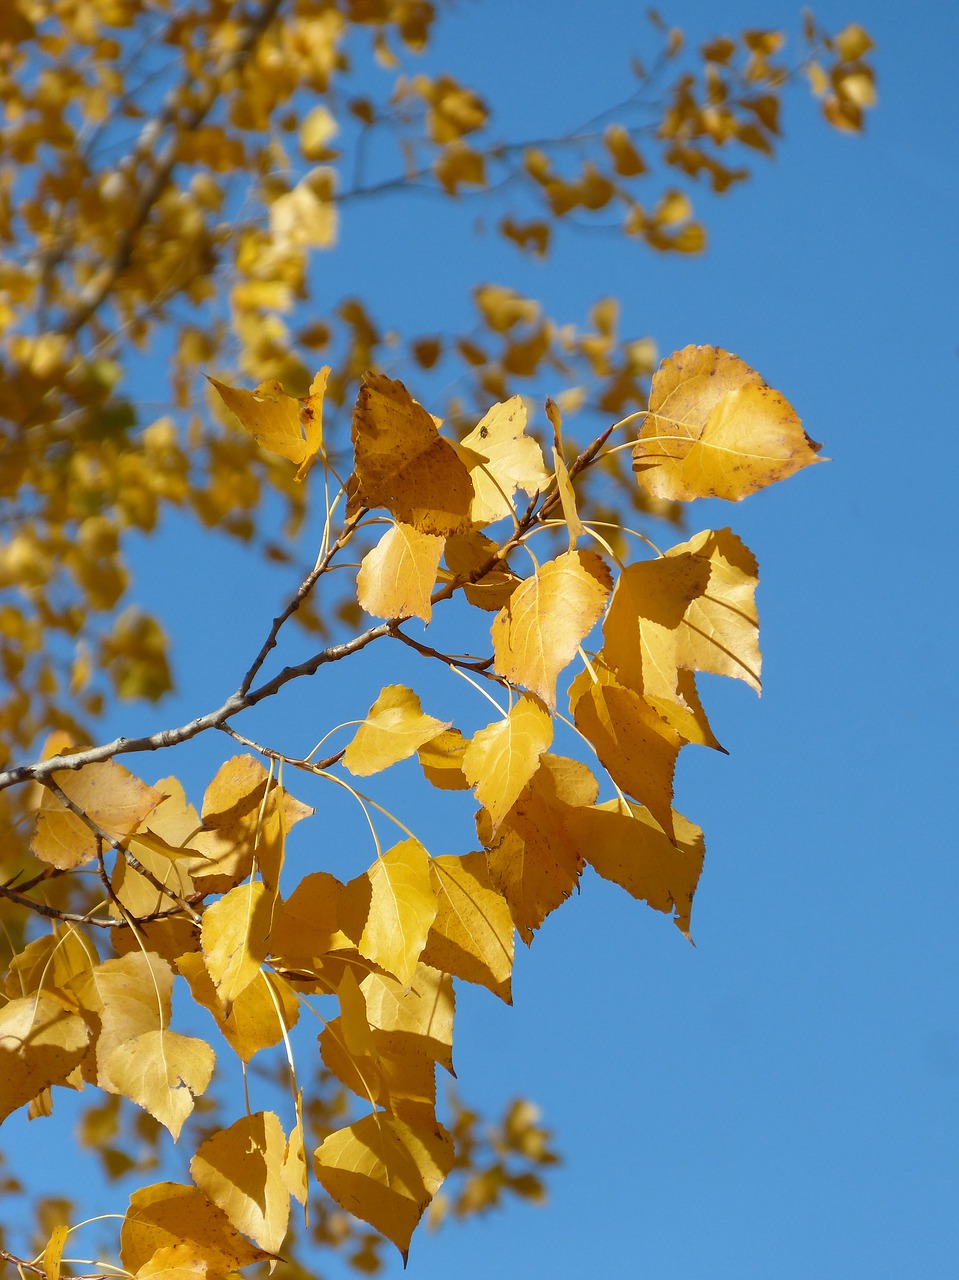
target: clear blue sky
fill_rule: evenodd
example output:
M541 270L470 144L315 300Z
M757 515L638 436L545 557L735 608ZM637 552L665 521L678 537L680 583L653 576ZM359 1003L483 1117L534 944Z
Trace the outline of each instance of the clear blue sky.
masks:
M680 759L676 805L705 828L708 858L693 914L694 950L670 923L587 872L581 894L549 920L517 965L512 1010L481 991L460 996L455 1052L463 1095L495 1110L517 1093L537 1099L564 1155L544 1210L518 1206L467 1226L414 1237L408 1273L415 1280L605 1276L676 1280L880 1280L952 1274L959 1245L959 1029L955 1000L959 883L954 832L957 615L950 547L955 543L956 398L959 352L958 12L949 4L830 0L814 10L826 28L858 19L877 38L880 102L863 139L839 136L819 122L812 100L790 99L781 154L734 194L700 204L712 241L705 259L666 259L604 237L561 235L546 266L521 262L489 237L476 239L466 213L434 243L434 205L399 202L389 237L373 234L373 209L345 221L341 251L320 266L330 298L355 290L414 329L445 328L467 315L469 285L486 277L541 297L558 318L580 321L595 298L613 292L622 300L624 333L653 336L663 353L695 341L733 349L789 397L832 461L741 504L693 510L689 529L731 524L760 558L764 697L711 680L703 695L730 758L688 749ZM531 118L573 125L628 90L628 56L647 39L642 7L628 2L465 2L441 24L430 63L483 86L505 133L525 131ZM259 615L246 561L213 541L201 555L175 547L175 577L156 552L142 552L143 601L161 609L185 644L180 694L164 712L139 711L114 727L130 732L176 723L221 702L257 645L274 600ZM750 25L799 27L799 7L779 0L677 1L660 8L695 40ZM292 744L309 747L331 722L325 691L291 697L277 715ZM302 861L353 875L369 862L369 850L346 846ZM224 751L217 741L194 751L199 791ZM449 690L415 681L434 714ZM388 1254L387 1278L401 1275L399 1257Z

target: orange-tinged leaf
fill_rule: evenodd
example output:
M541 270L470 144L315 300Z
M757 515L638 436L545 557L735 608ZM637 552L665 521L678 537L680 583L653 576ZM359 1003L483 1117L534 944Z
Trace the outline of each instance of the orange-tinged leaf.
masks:
M578 761L546 754L542 758L540 767L494 836L488 814L481 810L477 819L478 835L489 849L488 864L491 882L507 901L514 922L526 944L549 913L558 907L574 890L583 866L582 853L566 822L572 808L595 802L599 785L590 770Z
M463 446L481 456L483 461L471 466L470 475L475 491L470 513L474 524L492 523L510 515L512 508L510 501L517 488L521 488L531 497L548 486L551 478L545 467L540 446L533 438L526 436L527 412L521 397L514 396L508 400L493 406L462 442Z
M314 1153L314 1167L318 1181L336 1202L392 1241L406 1260L413 1230L453 1165L453 1143L443 1128L416 1128L384 1112L376 1112L330 1135Z
M235 888L205 910L201 932L203 957L223 1008L228 1012L234 1000L258 975L262 962L267 955L275 898L261 882L249 882Z
M285 393L277 381L264 382L252 392L228 386L212 378L208 379L226 406L235 416L244 428L263 447L297 464L300 468L295 479L301 480L318 451L322 448L322 402L330 369L326 367L316 375L303 412L299 401Z
M461 857L443 856L432 859L430 868L438 909L422 956L423 962L467 981L483 985L507 1003L511 1003L511 979L514 951L514 927L507 900L493 887L484 852L473 852Z
M344 885L327 872L315 872L302 879L286 902L279 904L270 941L271 955L282 958L285 965L293 967L309 966L314 960L335 949L348 948L352 945L351 938L341 931L338 923L340 901Z
M737 356L716 347L689 346L667 358L653 377L649 400L649 412L633 452L633 465L641 485L656 498L687 501L701 496L738 500L815 462L819 445L809 439L790 404Z
M204 1041L167 1030L153 1030L120 1044L105 1062L105 1069L117 1090L148 1112L169 1130L175 1142L194 1105L194 1099L204 1093L212 1077L215 1061L214 1050Z
M467 532L471 527L470 508L475 492L466 466L449 442L441 438L432 418L400 383L377 374L367 374L356 401L352 429L355 458L356 489L351 499L351 507L385 507L402 523L414 526L419 532L443 536Z
M84 1019L70 1010L62 999L49 991L35 997L30 996L13 999L0 1009L0 1121L52 1085L63 1083L86 1054L90 1032Z
M361 608L373 617L394 618L419 617L428 623L432 617L431 597L444 547L444 538L421 532L411 526L399 523L392 526L376 546L364 557L357 575L357 596Z
M161 1248L134 1273L135 1280L207 1280L209 1272L208 1263L196 1245L186 1244L178 1244Z
M555 707L556 683L559 674L572 659L579 645L602 615L611 586L611 577L602 559L593 552L570 551L543 565L517 588L508 603L493 622L494 670L512 682L525 686L540 696L550 709Z
M420 1053L430 1058L452 1072L452 1055L454 996L451 976L420 962L417 967L410 983L404 984L385 975L369 974L362 981L360 988L365 998L365 1008L369 1026L385 1034L385 1045L397 1053Z
M160 1250L187 1247L195 1250L198 1264L205 1263L210 1275L220 1276L270 1257L268 1253L250 1243L230 1222L226 1215L196 1187L166 1182L150 1185L134 1192L121 1228L120 1255L123 1267L129 1272L135 1272L153 1259Z
M438 907L429 876L429 854L416 839L407 839L384 853L363 876L358 877L345 887L343 895L343 917L362 927L356 940L360 954L389 972L406 986L411 980Z
M755 593L758 582L758 567L754 555L729 528L716 531L705 531L667 552L667 558L688 554L703 560L709 565L710 572L705 592L690 603L678 633L677 658L682 667L740 679L760 692L761 656L758 643L758 616L755 603Z
M198 952L190 952L177 957L177 968L188 983L194 1000L212 1015L221 1033L243 1062L249 1062L256 1053L280 1042L284 1029L289 1030L296 1024L299 1014L299 1002L290 985L278 974L261 969L258 977L239 993L226 1014L223 1009L203 959Z
M673 775L682 740L673 728L636 692L620 684L612 673L598 661L593 663L596 680L589 671L582 672L570 687L570 702L576 725L595 748L600 760L618 786L645 805L669 837L673 838L672 813Z
M240 1118L227 1129L214 1134L199 1147L190 1164L190 1173L200 1190L227 1215L233 1225L269 1253L277 1253L285 1238L289 1220L290 1196L283 1177L283 1166L287 1145L285 1133L277 1116L271 1112L259 1112Z
M418 697L412 690L400 685L389 685L382 690L344 754L342 764L356 776L367 776L378 772L414 754L422 745L450 727L450 722L443 722L423 713Z
M481 570L498 550L498 544L477 529L466 535L459 535L448 539L445 548L445 560L450 573L457 577L467 578ZM464 587L464 592L469 603L483 610L498 612L508 601L521 580L509 569L505 562L499 562L496 566Z
M643 807L616 799L601 805L577 810L570 819L587 860L602 877L620 885L635 898L643 900L656 910L673 915L674 923L689 938L691 905L703 865L704 849L702 830L676 812L673 816L675 844L666 835Z
M446 790L468 790L470 785L463 771L463 758L469 743L458 729L452 728L441 733L418 749L418 756L426 779L436 788Z
M52 776L59 787L92 821L114 839L125 840L163 799L163 793L148 786L114 760L84 766L78 771L57 771ZM69 810L49 790L44 791L30 848L39 860L62 870L69 870L93 858L97 851L97 838L81 818Z
M463 756L463 772L475 791L477 801L489 812L494 828L498 826L529 781L539 764L540 757L550 746L553 736L552 718L542 701L533 694L523 694L507 715L474 735Z

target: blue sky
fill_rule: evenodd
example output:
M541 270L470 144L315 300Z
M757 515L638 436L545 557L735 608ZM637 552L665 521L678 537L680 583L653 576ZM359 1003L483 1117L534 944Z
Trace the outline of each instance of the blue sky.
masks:
M580 321L598 296L619 296L624 334L653 336L663 354L694 341L734 350L790 399L831 461L738 505L705 504L689 513L689 530L731 524L760 559L764 696L712 679L703 697L729 758L688 749L679 760L677 807L705 828L708 858L693 912L694 949L671 924L587 871L581 894L550 919L517 964L512 1010L482 991L461 993L455 1051L462 1095L495 1111L516 1094L536 1099L564 1157L544 1209L518 1206L463 1227L415 1235L407 1275L426 1278L642 1276L657 1280L849 1280L949 1274L959 1243L957 952L953 923L959 900L953 820L956 703L954 582L945 549L954 542L959 337L957 13L950 5L831 0L814 11L827 29L860 20L876 38L880 102L862 139L835 135L799 92L789 100L784 143L775 163L757 162L753 181L720 200L700 199L711 242L704 259L668 259L606 237L560 235L547 265L524 262L447 209L442 241L434 238L435 204L398 201L388 238L363 206L345 221L340 250L319 265L330 299L354 290L413 329L452 327L468 314L470 285L489 278L542 298L556 318ZM613 0L595 4L466 2L440 25L430 62L484 88L505 133L576 124L628 89L628 56L648 38L640 6ZM137 711L114 728L132 733L172 724L218 704L238 680L272 615L272 597L258 614L248 561L212 539L205 551L179 544L139 553L143 600L163 613L182 648L180 692L164 711ZM778 0L676 2L661 10L695 40L749 25L799 27L798 8ZM307 750L330 724L327 690L290 698L271 724ZM160 771L196 769L197 795L226 750L218 740L157 764ZM304 865L355 875L371 856L336 837L336 849L300 854ZM432 714L453 695L417 674L415 684ZM427 834L455 821L440 809L421 818ZM355 678L376 681L380 657ZM388 1253L387 1277L400 1276L400 1259Z

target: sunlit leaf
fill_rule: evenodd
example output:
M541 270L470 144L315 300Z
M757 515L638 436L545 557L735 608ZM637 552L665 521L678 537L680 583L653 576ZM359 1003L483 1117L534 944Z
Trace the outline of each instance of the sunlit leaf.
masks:
M395 976L402 984L409 984L438 908L429 875L429 854L417 840L407 839L386 852L372 866L366 874L352 881L345 887L342 902L341 926L356 942L360 953Z
M133 1193L120 1231L120 1255L122 1264L127 1271L135 1272L155 1257L159 1250L186 1247L194 1249L197 1262L205 1265L212 1275L224 1276L236 1269L271 1257L268 1253L250 1243L232 1224L224 1212L215 1205L196 1187L165 1182L147 1186Z
M399 523L393 525L379 542L364 558L357 575L357 590L359 605L374 617L391 618L419 617L428 623L432 617L431 594L436 584L438 566L443 553L444 538L419 531L409 525Z
M211 1046L204 1041L167 1030L152 1030L119 1045L106 1060L105 1068L113 1085L123 1094L152 1115L169 1130L174 1140L178 1138L183 1124L193 1110L195 1098L204 1093L212 1077L216 1057Z
M382 690L344 753L342 764L356 776L366 776L379 772L412 755L423 745L451 726L449 721L444 722L423 713L418 697L412 690L400 685L390 685Z
M432 859L430 869L438 908L423 954L423 961L462 979L483 985L507 1002L511 1003L511 981L514 947L514 926L506 899L492 886L485 853L475 852L460 857L443 856Z
M523 489L530 497L545 490L552 478L546 469L539 444L525 433L527 422L526 408L520 396L516 396L491 408L472 431L462 441L463 446L481 456L484 461L471 465L470 475L475 491L470 514L476 524L492 523L510 515L510 501L517 488Z
M90 1032L84 1019L70 1010L62 998L47 992L40 995L13 999L0 1010L0 1121L52 1085L63 1083L86 1054Z
M199 1147L190 1164L190 1173L197 1185L226 1215L232 1224L263 1249L276 1254L286 1237L291 1197L283 1179L283 1165L287 1147L286 1136L276 1115L271 1112L258 1112L240 1118L227 1129L214 1134Z
M495 828L505 816L538 767L540 757L550 746L553 736L552 718L542 701L533 694L523 694L505 718L494 722L474 735L463 756L463 773L475 790L476 799L488 812Z

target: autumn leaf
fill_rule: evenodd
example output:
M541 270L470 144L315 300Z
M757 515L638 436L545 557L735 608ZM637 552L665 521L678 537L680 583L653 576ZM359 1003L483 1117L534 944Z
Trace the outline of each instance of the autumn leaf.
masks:
M406 1261L413 1230L453 1165L453 1145L447 1133L439 1125L434 1129L416 1128L384 1112L377 1112L331 1134L314 1153L314 1167L317 1179L332 1198L346 1210L371 1225L395 1244Z
M69 1008L65 1000L51 991L10 1000L0 1011L0 1121L52 1085L63 1083L86 1054L90 1031L84 1019Z
M755 603L755 593L758 582L758 567L754 556L730 529L704 532L667 552L667 558L691 555L709 564L709 577L705 591L691 602L678 629L677 659L681 667L740 679L760 693L761 657L758 642L758 616Z
M163 793L145 784L114 760L86 765L78 771L56 771L51 775L64 794L110 837L116 840L126 840L163 798ZM61 870L69 870L95 857L97 852L97 837L81 818L63 805L55 795L45 789L42 799L30 848L40 860Z
M611 586L611 577L602 559L593 552L570 551L543 565L519 586L493 623L494 670L515 684L524 686L538 694L550 709L555 708L556 682L559 674L572 659L579 645L602 615Z
M204 1093L212 1078L215 1061L214 1051L205 1041L163 1029L149 1031L122 1043L111 1053L105 1064L105 1070L116 1089L149 1113L169 1130L174 1140L178 1138L183 1124L193 1110L195 1098Z
M566 821L572 808L593 803L598 795L598 782L590 770L578 761L547 754L543 756L538 770L494 835L490 816L481 809L476 820L479 837L487 849L490 881L506 900L516 927L527 946L543 920L569 897L576 885L583 866L583 855Z
M462 979L485 986L507 1003L511 1003L511 979L514 949L514 926L506 900L492 885L485 852L475 852L459 857L448 855L434 858L429 867L437 902L437 912L422 955L423 962Z
M691 905L703 865L704 847L702 831L678 813L673 814L674 842L669 839L644 808L616 799L597 806L577 809L569 819L587 860L602 877L621 886L633 897L647 902L653 909L673 915L675 925L689 938Z
M393 525L375 547L364 557L357 575L357 596L361 608L374 617L389 618L421 617L427 624L432 617L431 594L436 584L437 573L444 546L444 538L420 531L408 525L398 523Z
M418 841L408 838L383 854L366 873L346 885L341 900L340 926L355 941L361 955L393 974L402 984L409 984L424 946L437 909L429 873L429 854Z
M470 786L463 771L463 759L469 742L458 729L452 728L444 731L421 746L417 753L426 779L435 787L442 790L468 790Z
M817 461L818 445L806 435L795 412L785 398L735 355L711 346L689 346L667 358L653 378L649 398L649 412L633 452L633 465L641 485L656 498L688 501L702 496L738 500Z
M192 952L178 956L177 969L186 980L194 1000L211 1014L224 1038L244 1063L249 1062L255 1054L280 1042L284 1033L294 1026L299 1016L299 1002L290 985L278 974L261 969L258 976L238 994L227 1012L223 1008L201 954Z
M455 536L447 539L445 550L445 562L450 573L457 578L470 579L484 567L498 551L498 544L477 529L468 534ZM521 579L511 572L504 560L499 562L473 581L467 581L463 589L468 602L478 608L496 613L505 606Z
M450 443L442 439L431 416L411 396L401 383L373 373L366 375L355 405L352 427L357 485L351 500L351 509L362 507L386 507L397 520L427 534L444 536L467 532L472 526L470 508L475 493L467 468Z
M322 411L323 399L330 370L327 366L316 375L305 404L286 394L277 381L264 382L252 392L228 386L211 377L207 378L228 409L233 413L245 430L265 448L296 463L299 468L295 480L302 481L323 444Z
M254 881L235 887L223 897L209 906L204 913L201 934L204 961L222 1006L227 1013L236 999L257 976L267 953L275 899L262 882Z
M668 836L673 837L672 814L673 774L682 739L641 695L618 682L612 672L596 660L591 670L580 673L570 686L570 704L577 727L595 748L600 760L614 781L627 793L645 805Z
M160 1029L169 1023L173 985L173 973L169 964L157 955L136 950L120 958L106 961L92 969L78 996L82 1008L94 1015L100 1024L94 1061L84 1064L84 1075L87 1080L110 1092L123 1091L112 1080L109 1067L110 1056L120 1045L149 1031Z
M286 1136L277 1116L271 1112L258 1112L240 1118L227 1129L214 1134L199 1147L190 1164L190 1173L199 1189L226 1214L232 1225L266 1251L277 1254L285 1239L289 1220L290 1195L282 1175L287 1143Z
M478 525L492 523L510 515L512 508L510 500L518 487L531 496L545 490L552 478L545 466L540 446L533 438L526 436L527 412L521 396L513 396L509 400L493 406L470 433L463 438L462 445L483 459L469 468L475 493L470 512L472 521Z
M533 694L523 694L505 718L496 721L474 735L463 756L463 773L475 790L476 799L489 813L495 830L505 816L538 767L540 757L550 746L553 736L552 718L542 701Z
M66 1240L69 1234L69 1228L62 1224L54 1228L43 1253L43 1269L46 1280L60 1280L62 1256Z
M409 982L404 983L383 974L368 974L359 985L365 1000L365 1011L369 1026L383 1033L382 1043L398 1053L419 1053L431 1058L452 1073L452 1057L454 998L451 976L422 962L417 965Z
M226 1214L195 1187L166 1182L147 1186L133 1193L120 1232L120 1256L123 1267L129 1272L136 1272L164 1249L187 1248L194 1250L197 1266L205 1266L210 1276L225 1276L238 1268L269 1259L271 1255L250 1243L232 1224Z
M356 776L367 776L378 772L412 755L425 743L450 727L450 722L444 722L423 714L418 697L412 690L400 685L391 685L382 690L344 754L342 764Z

